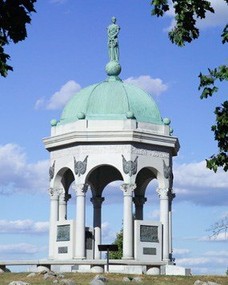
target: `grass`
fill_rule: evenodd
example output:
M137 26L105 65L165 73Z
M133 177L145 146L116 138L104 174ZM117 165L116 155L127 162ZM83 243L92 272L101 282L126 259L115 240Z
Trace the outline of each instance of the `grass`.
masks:
M142 281L141 285L193 285L196 280L207 281L215 282L222 285L228 285L228 276L151 276L141 275ZM12 281L23 281L31 284L32 285L48 285L53 284L53 280L44 280L42 275L36 275L35 277L27 278L28 273L2 273L0 276L0 285L8 285ZM75 281L77 285L88 285L90 282L97 274L83 273L64 273L65 279L71 279ZM137 284L136 282L122 282L123 277L129 276L132 277L134 275L114 274L108 273L110 274L101 274L108 278L108 285L117 285L121 284L130 285L130 283ZM134 276L139 276L138 274Z

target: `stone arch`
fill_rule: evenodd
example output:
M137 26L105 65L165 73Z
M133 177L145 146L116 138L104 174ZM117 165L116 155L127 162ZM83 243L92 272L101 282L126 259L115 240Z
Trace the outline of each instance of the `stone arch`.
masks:
M102 164L97 166L90 170L86 177L86 183L88 183L91 187L92 192L93 196L101 196L104 189L108 184L114 181L119 180L124 180L122 175L120 171L115 167L113 165L107 164Z
M65 193L68 193L69 188L72 183L75 179L74 175L71 169L67 167L64 167L60 169L55 176L53 183L53 187L56 188L63 188L65 191Z

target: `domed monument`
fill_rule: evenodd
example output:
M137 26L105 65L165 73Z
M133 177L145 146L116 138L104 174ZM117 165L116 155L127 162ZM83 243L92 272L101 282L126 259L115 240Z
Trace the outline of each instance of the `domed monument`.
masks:
M49 261L53 260L53 264L65 264L83 266L83 270L92 271L96 269L105 270L106 261L102 257L99 247L102 243L101 237L102 233L102 204L106 202L103 190L109 183L119 180L123 181L121 186L123 206L123 257L118 260L110 260L110 269L115 265L115 271L123 272L121 268L125 267L124 272L134 272L139 273L152 271L157 273L161 272L162 268L173 262L172 255L172 201L175 196L172 187L173 183L172 158L177 155L179 148L178 138L172 136L169 119L163 119L155 102L149 94L139 88L124 82L120 79L121 67L119 61L119 47L118 36L120 28L116 23L114 16L108 28L108 47L110 60L106 67L107 78L102 82L87 87L81 90L66 104L59 121L51 120L51 136L44 139L45 148L50 152L50 222ZM143 213L144 205L147 201L146 196L147 187L152 179L157 179L158 186L157 193L160 198L160 222L144 220ZM69 192L70 187L74 189L76 194L76 212L75 219L71 220L67 219L67 204L71 196ZM92 194L91 201L93 205L93 225L89 227L85 224L86 205L85 200L89 190Z

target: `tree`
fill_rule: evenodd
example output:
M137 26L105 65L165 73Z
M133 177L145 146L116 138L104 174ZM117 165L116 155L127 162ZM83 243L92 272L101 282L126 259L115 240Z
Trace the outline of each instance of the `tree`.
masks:
M210 238L217 238L219 234L223 233L225 234L225 238L227 238L228 224L228 216L225 216L224 218L218 221L213 225L211 227L208 231L212 232L211 233Z
M118 251L114 252L110 252L109 255L110 259L121 259L123 255L123 227L118 234L117 232L116 238L114 242L112 244L118 245Z
M172 0L171 4L169 0L152 0L151 5L153 6L152 11L152 15L161 16L172 7L169 6L173 5L176 23L173 29L169 33L169 37L171 42L181 47L188 43L189 43L198 38L200 34L196 20L205 18L207 12L215 13L210 1L202 0ZM225 102L215 109L215 124L210 128L214 133L214 137L218 144L218 154L213 154L210 158L206 160L208 168L216 172L218 167L222 167L224 171L228 171L228 101ZM214 84L219 81L228 81L228 65L222 65L213 69L208 69L210 74L206 75L200 73L199 77L200 81L199 88L202 92L200 98L207 98L217 92L219 88ZM223 44L228 43L228 23L223 30L221 35ZM228 5L228 0L224 0L225 1Z
M4 77L8 76L8 71L13 71L13 67L8 64L10 57L5 51L5 46L9 45L11 41L16 44L20 41L24 40L27 36L26 25L31 22L30 13L35 12L34 4L37 0L0 0L0 75Z

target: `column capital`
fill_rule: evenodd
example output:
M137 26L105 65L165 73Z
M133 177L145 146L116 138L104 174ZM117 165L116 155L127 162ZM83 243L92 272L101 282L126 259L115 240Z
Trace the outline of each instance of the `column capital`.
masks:
M162 199L168 199L169 198L169 194L170 190L167 188L157 188L156 192L157 192L161 200Z
M132 194L135 188L136 188L136 184L125 184L125 183L121 185L120 188L123 192L124 194L124 196L132 196Z
M143 206L144 204L147 200L147 198L143 196L137 196L133 197L133 202L134 202L136 206Z
M102 203L105 199L104 197L96 196L92 197L90 200L92 203L95 209L96 208L100 208Z
M61 194L62 188L49 188L49 194L51 199L58 199L60 194Z
M77 198L79 196L85 196L86 193L88 189L88 184L75 184L72 188L75 190Z

